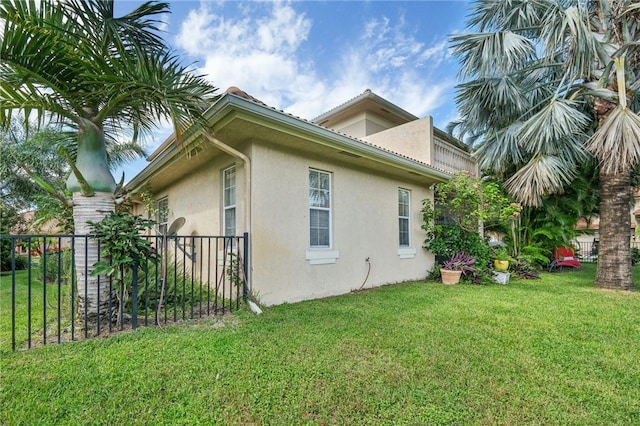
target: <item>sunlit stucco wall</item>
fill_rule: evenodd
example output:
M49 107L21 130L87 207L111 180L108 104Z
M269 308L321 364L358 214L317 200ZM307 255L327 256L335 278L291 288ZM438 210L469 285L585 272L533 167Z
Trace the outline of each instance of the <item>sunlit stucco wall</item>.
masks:
M356 168L339 163L277 147L254 143L252 147L253 176L252 205L253 210L251 276L253 290L261 302L268 305L342 294L360 288L363 283L367 287L410 280L423 279L433 264L433 258L421 248L424 239L420 212L422 200L433 195L430 189L408 180ZM313 249L309 247L309 168L330 172L332 183L331 187L332 245L327 249ZM400 250L398 232L398 188L408 189L411 194L411 247Z

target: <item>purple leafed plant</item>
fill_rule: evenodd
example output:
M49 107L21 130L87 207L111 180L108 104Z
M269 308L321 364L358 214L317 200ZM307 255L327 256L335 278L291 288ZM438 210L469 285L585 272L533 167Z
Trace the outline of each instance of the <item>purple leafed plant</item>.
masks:
M464 276L470 276L476 274L477 270L475 266L477 258L468 254L461 252L453 254L451 258L443 263L442 269L450 270L461 271Z

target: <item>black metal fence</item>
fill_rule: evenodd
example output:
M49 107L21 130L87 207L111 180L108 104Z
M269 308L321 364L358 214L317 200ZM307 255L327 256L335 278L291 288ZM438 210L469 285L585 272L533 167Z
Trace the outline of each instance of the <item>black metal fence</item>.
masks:
M574 242L572 245L574 249L574 253L577 259L582 262L589 263L597 263L598 256L598 252L599 244L597 239L594 239L594 241L588 242Z
M159 326L169 323L227 313L239 309L242 301L247 298L248 252L249 238L246 234L234 237L208 236L146 236L153 248L153 256L138 260L134 267L127 271L121 280L102 276L98 277L98 288L108 287L109 301L101 311L91 316L80 300L88 294L77 294L88 289L87 282L92 265L87 265L79 286L75 262L88 253L81 253L77 246L86 247L89 236L71 235L0 235L0 243L3 268L0 272L0 350L13 350L94 337L141 326Z
M598 259L599 242L599 238L595 238L591 241L573 242L572 246L574 250L575 257L581 262L588 263L597 263ZM640 250L640 242L632 241L630 244L633 251L637 251Z

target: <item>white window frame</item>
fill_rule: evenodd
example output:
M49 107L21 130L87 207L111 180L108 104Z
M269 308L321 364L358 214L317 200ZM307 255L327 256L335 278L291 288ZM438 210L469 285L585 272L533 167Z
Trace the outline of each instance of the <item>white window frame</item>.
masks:
M309 218L309 245L310 249L327 249L331 248L333 243L332 220L332 174L326 171L310 168L308 174ZM313 211L319 211L328 212L328 240L327 244L312 244L312 226L311 219ZM316 173L319 175L328 176L328 188L311 188L311 174ZM326 191L328 204L327 206L320 206L314 205L312 198L312 190L317 190Z
M403 188L398 188L398 243L399 247L404 248L411 247L411 222L410 218L411 206L411 191ZM406 224L406 236L405 236L401 225L404 221ZM403 195L406 195L406 206L403 200ZM406 237L406 241L405 243L402 237Z
M236 173L236 165L223 169L222 174L222 229L224 236L236 236L237 230L236 189L237 188L236 181L237 174ZM228 211L233 211L233 231L231 235L227 235L228 233L227 214ZM233 173L233 181L231 184L229 177L229 173ZM230 196L227 198L227 191L232 191Z
M165 234L168 229L169 215L169 203L168 196L158 199L156 205L157 210L156 213L156 217L157 227L160 234Z

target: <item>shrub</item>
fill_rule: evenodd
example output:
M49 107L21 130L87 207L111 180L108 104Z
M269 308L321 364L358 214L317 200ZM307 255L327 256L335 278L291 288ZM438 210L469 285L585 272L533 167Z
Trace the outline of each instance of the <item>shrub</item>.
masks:
M13 266L12 263L12 246L11 239L7 238L0 239L0 271L11 271ZM15 256L15 270L23 270L27 268L28 263L26 258L22 256Z
M72 270L73 266L72 261L72 254L70 250L57 250L48 252L42 254L40 258L39 270L39 274L38 278L44 282L49 283L54 283L59 281L64 284L69 283L72 275Z

